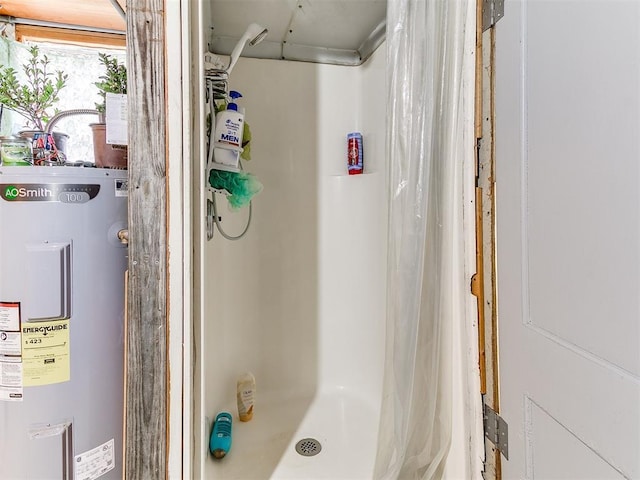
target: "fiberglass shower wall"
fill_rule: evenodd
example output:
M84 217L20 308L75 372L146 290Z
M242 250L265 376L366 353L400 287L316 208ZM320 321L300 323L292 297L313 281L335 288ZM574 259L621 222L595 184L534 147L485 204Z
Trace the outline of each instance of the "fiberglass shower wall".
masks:
M243 94L238 104L246 109L246 120L252 131L252 160L243 165L264 184L264 190L254 198L251 225L245 238L231 243L216 232L212 241L202 239L201 332L200 339L201 405L195 407L203 429L196 463L205 478L296 478L296 454L291 445L306 435L322 441L323 453L303 465L306 478L312 478L315 467L330 479L332 467L338 475L371 479L374 466L384 363L387 191L385 151L385 49L383 45L363 66L351 67L241 58L230 77L230 88ZM235 415L233 449L222 462L215 462L206 451L210 425L217 412L227 409ZM257 392L254 420L245 424L238 423L235 402L237 376L249 370L256 376ZM363 132L365 175L346 175L346 134L353 131ZM230 213L224 197L217 195L218 212L225 230L232 235L241 232L248 219L248 209Z

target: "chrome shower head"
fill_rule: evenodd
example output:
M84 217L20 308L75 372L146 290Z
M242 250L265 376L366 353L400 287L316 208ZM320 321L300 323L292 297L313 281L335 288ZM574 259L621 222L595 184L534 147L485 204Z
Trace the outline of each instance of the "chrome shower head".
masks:
M229 65L227 69L227 74L230 74L242 52L246 43L249 42L249 45L254 46L261 42L267 35L268 29L261 26L256 23L251 23L232 51Z

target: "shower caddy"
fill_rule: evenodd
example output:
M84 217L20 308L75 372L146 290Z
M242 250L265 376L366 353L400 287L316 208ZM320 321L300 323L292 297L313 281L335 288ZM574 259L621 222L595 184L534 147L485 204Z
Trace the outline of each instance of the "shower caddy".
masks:
M230 171L238 171L242 170L242 165L240 159L238 164L240 168L224 167L214 161L214 143L213 139L215 128L215 101L220 100L229 101L229 87L228 83L229 73L229 69L222 69L210 68L205 70L205 79L206 97L208 104L211 117L211 125L207 137L207 160L206 169L207 189L211 194L211 198L207 198L206 219L206 226L207 240L212 240L214 233L214 228L217 228L221 235L228 240L238 240L246 234L250 226L252 217L252 201L249 202L249 210L247 224L243 230L239 235L233 236L226 233L220 224L220 220L217 212L216 197L216 193L228 195L227 191L212 188L208 180L212 169L222 169Z

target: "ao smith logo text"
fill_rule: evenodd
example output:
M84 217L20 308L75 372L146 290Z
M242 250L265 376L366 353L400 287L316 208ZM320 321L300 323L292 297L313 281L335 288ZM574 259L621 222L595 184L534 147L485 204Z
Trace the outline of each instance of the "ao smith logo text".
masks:
M0 185L0 198L8 202L56 202L82 204L89 201L97 196L100 190L100 184L37 183L6 183Z
M48 199L53 197L53 192L50 188L42 187L28 188L23 186L19 187L12 185L10 185L5 188L4 196L6 199L11 200L18 198L44 198Z

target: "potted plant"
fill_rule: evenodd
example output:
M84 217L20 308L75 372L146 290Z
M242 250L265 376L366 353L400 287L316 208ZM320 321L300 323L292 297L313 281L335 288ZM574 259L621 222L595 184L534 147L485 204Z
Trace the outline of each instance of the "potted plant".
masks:
M95 162L97 167L106 167L123 168L127 166L127 149L126 145L115 145L106 143L106 126L105 122L106 102L106 97L107 93L121 94L127 94L127 75L126 66L118 62L117 58L106 54L100 53L99 55L100 61L105 68L105 74L99 77L99 81L94 84L98 87L101 98L101 102L96 104L96 109L99 113L99 122L90 125L93 133L94 151Z
M27 121L27 126L33 129L20 132L21 136L32 138L36 132L44 132L46 125L52 116L58 112L54 105L59 101L59 93L66 85L68 75L59 70L54 73L50 71L49 60L45 54L41 56L37 46L33 46L29 50L30 57L23 66L23 70L26 81L21 82L18 78L15 68L0 65L0 103L6 107L22 115ZM58 132L54 132L54 140L58 149L63 151L68 135Z

